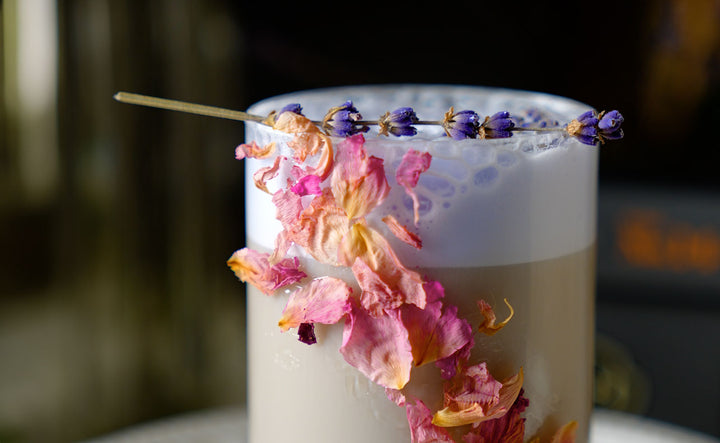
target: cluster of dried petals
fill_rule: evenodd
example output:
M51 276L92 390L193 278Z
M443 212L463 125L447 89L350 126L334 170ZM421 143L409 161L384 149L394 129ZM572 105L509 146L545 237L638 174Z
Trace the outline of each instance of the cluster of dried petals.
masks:
M336 324L344 319L343 341L340 351L346 361L374 382L385 388L388 398L406 410L414 443L455 442L446 428L469 425L473 428L462 438L465 443L500 441L521 442L524 435L524 419L520 416L529 402L521 395L523 371L499 383L491 376L485 363L469 365L470 352L474 345L472 326L459 316L457 307L444 303L444 289L438 282L426 281L416 272L405 267L383 235L368 224L365 217L382 204L390 190L382 159L367 154L361 132L366 129L351 101L330 111L323 124L327 133L348 138L338 144L336 154L331 139L302 114L299 104L289 105L266 119L274 128L295 135L289 145L294 150L287 188L276 191L272 198L283 229L276 239L276 248L272 255L245 249L237 250L227 263L241 280L253 284L266 294L305 278L297 259L285 258L291 244L299 246L320 263L350 268L361 290L356 296L347 282L336 278L324 277L313 280L291 293L278 323L282 332L296 327L301 342L315 344L314 324ZM510 136L514 123L507 112L496 113L481 123L477 114L470 110L457 113L450 109L443 123L447 134L454 138L496 138ZM442 409L434 413L419 399L407 400L402 389L409 383L412 367L434 362L446 380ZM400 162L395 178L413 200L416 225L419 217L419 202L414 190L421 174L430 168L431 155L410 149ZM388 135L414 135L417 118L411 108L401 108L382 117L381 131ZM478 303L483 319L478 330L490 336L503 328L513 316L513 309L506 300L511 314L499 324L491 306L481 299ZM392 234L412 247L422 248L422 240L390 214L382 218ZM610 113L586 122L596 128L595 137L618 130L623 117ZM271 165L260 169L253 176L258 187L268 192L267 182L279 174L281 163L290 159L278 155ZM269 158L275 151L274 143L261 148L252 142L236 148L236 158ZM559 431L552 443L573 442L575 425L571 423ZM306 165L309 158L316 159L315 167Z

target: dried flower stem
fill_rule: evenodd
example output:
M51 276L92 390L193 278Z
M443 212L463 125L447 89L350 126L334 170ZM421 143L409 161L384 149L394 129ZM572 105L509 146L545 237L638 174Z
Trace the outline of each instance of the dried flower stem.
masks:
M259 116L240 111L231 110L217 107L197 104L173 100L154 97L126 92L119 92L114 95L114 99L120 102L144 106L164 109L194 114L240 121L253 121L262 123L264 117Z

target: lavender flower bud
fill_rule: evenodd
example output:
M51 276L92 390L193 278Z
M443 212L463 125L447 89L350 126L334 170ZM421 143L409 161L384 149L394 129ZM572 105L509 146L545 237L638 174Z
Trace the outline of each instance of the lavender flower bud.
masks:
M419 121L413 109L409 107L397 108L393 113L387 112L381 117L378 123L379 127L379 134L387 136L389 134L397 136L413 136L417 134L417 129L411 125Z
M566 130L568 134L577 138L581 143L593 146L598 142L598 133L597 129L598 121L597 115L595 111L587 111L579 116L578 118L573 120L567 125Z
M302 112L302 108L300 104L296 103L292 103L283 107L276 115L276 117L285 112L291 112L296 114L303 115Z
M597 127L598 127L600 140L615 140L623 138L623 133L621 126L624 121L624 117L616 110L605 113L601 113Z
M347 137L362 132L367 132L369 127L356 123L362 120L362 116L353 105L352 101L347 101L341 106L331 108L323 119L321 127L328 135L339 137Z
M445 114L442 125L447 135L456 140L461 140L467 138L476 138L478 134L480 116L472 110L465 110L455 113L452 107Z
M491 116L486 117L479 130L478 136L482 139L487 138L507 138L512 136L512 129L515 126L513 121L510 116L509 112L505 111L495 113Z

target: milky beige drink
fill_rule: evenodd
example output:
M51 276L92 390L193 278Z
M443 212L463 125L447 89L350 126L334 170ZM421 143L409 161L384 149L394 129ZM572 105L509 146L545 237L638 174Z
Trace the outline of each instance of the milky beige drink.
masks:
M458 314L476 329L484 321L477 303L481 298L494 308L500 322L510 313L505 298L516 313L504 328L491 337L476 332L469 365L485 362L495 380L504 380L522 369L524 395L530 402L525 412L525 441L539 435L547 443L558 428L573 420L578 422L577 441L585 443L592 399L593 307L597 149L583 145L561 132L517 133L507 140L452 140L436 127L422 127L416 137L385 138L372 131L364 135L366 152L383 159L390 191L382 204L366 217L368 225L384 235L403 264L445 287L445 304L457 306ZM339 350L343 342L343 323L315 326L316 344L300 343L295 329L282 333L277 323L290 295L302 282L266 295L248 285L249 426L251 443L288 441L309 442L411 442L406 410L388 399L387 391L346 362ZM546 95L470 87L394 86L319 90L270 99L256 105L249 111L264 115L289 103L302 103L304 115L319 121L328 109L351 99L366 119L403 106L411 106L422 118L438 118L449 108L474 110L484 116L503 109L532 120L540 109L542 121L556 120L566 123L588 109L580 103ZM282 228L270 195L255 188L253 172L274 163L272 159L247 161L247 246L270 253ZM432 412L443 408L443 380L434 364L414 367L403 393L422 400ZM414 224L413 201L395 179L395 170L409 148L432 154L432 166L421 175L417 188L419 221ZM300 268L312 278L330 275L346 280L357 294L360 290L349 268L319 264L300 248L292 246L287 255L299 257ZM292 155L286 144L293 137L257 124L247 124L247 140L263 145L275 141L281 155ZM389 213L421 238L424 246L419 251L396 239L380 219ZM279 170L278 182L284 187L291 170ZM468 426L450 431L458 442ZM279 189L268 185L270 194Z

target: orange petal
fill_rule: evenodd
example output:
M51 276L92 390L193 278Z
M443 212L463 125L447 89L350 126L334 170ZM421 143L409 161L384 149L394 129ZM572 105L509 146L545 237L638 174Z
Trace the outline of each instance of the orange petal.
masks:
M552 438L551 443L574 443L576 439L576 432L578 425L577 421L571 421L560 428Z
M510 310L509 316L503 321L497 324L496 323L496 316L492 307L482 299L477 302L481 312L484 317L484 321L479 326L479 332L485 333L487 335L492 336L504 327L512 318L514 314L514 310L506 298L504 301Z
M388 227L395 237L409 245L414 247L418 250L422 248L422 241L418 235L412 232L410 232L406 226L400 224L398 220L393 215L388 215L381 219Z

